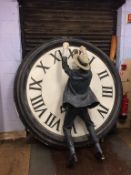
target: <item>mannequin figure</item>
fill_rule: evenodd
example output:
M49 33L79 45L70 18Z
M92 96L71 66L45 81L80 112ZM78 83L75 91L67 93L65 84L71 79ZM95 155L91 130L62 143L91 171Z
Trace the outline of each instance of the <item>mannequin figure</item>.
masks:
M89 132L90 139L91 139L94 145L96 152L96 157L101 160L105 159L103 152L99 143L99 140L96 134L94 129L94 125L88 113L88 108L92 108L98 105L100 103L99 102L95 95L89 86L92 78L92 74L88 56L86 48L82 46L78 49L74 49L73 54L73 65L71 70L69 66L68 65L67 60L67 56L69 47L69 43L65 42L64 44L63 42L63 50L62 57L63 55L62 62L62 66L65 72L69 77L69 78L66 85L63 96L63 105L62 105L66 110L65 118L63 126L63 130L64 134L70 154L68 164L69 168L70 167L74 166L77 161L78 163L78 159L76 154L72 136L71 134L71 130L73 125L74 119L75 121L76 116L78 116L85 122L87 129Z

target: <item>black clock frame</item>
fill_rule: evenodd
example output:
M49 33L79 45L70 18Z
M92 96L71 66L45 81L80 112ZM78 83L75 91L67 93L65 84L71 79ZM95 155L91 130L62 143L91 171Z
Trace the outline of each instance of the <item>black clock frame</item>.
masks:
M62 43L66 41L70 43L70 45L74 46L78 46L82 45L86 47L87 49L88 50L92 52L100 58L106 65L110 71L114 80L115 84L115 89L116 93L114 106L111 113L107 120L101 127L96 130L98 137L102 137L106 135L111 129L115 124L120 111L122 96L122 87L120 78L118 73L117 70L114 65L105 53L90 43L78 39L66 38L67 39L61 38L63 39L57 39L50 41L47 43L42 45L27 55L22 62L17 72L14 85L14 97L17 110L22 121L25 126L34 136L37 139L43 143L48 145L59 146L65 146L64 136L59 136L54 133L49 131L45 128L39 123L36 120L32 115L32 114L28 106L26 95L26 83L28 75L32 67L38 58L44 53L54 48L62 46ZM74 139L75 145L79 147L83 146L87 144L87 136L82 136L75 139L74 137Z

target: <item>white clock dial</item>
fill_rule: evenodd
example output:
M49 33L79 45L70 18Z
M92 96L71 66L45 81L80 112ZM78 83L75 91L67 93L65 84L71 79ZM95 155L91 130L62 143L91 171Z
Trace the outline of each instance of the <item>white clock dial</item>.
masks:
M32 67L27 79L26 93L27 97L27 101L30 109L34 117L41 125L49 130L54 133L59 135L63 135L62 127L65 113L61 113L60 108L62 101L63 93L68 77L65 73L63 69L62 70L61 59L62 47L58 47L45 53L39 57ZM100 127L107 119L111 112L114 105L115 99L115 92L114 81L110 72L108 68L101 60L98 56L89 51L88 52L89 58L91 62L91 69L93 76L90 87L97 97L100 103L100 105L94 108L89 110L89 113L94 124L96 129ZM82 121L78 118L77 118L74 124L75 128L71 131L74 137L82 136L87 134L87 130L84 125ZM69 55L68 63L71 67L72 58L69 51ZM71 52L77 47L70 47Z
M118 74L115 68L107 56L100 50L91 44L87 42L81 40L71 39L58 39L42 45L34 51L27 56L23 61L19 68L16 76L15 85L15 103L21 119L25 125L34 135L38 139L42 142L55 145L64 146L63 128L62 130L65 113L60 111L60 107L62 104L63 93L68 77L62 68L61 58L62 56L62 44L66 41L70 43L70 46L68 54L68 63L71 69L72 67L72 51L76 48L78 48L82 45L86 47L87 51L90 61L91 69L93 76L90 85L90 87L98 99L100 104L94 108L90 109L87 109L91 118L95 125L95 129L99 137L105 135L112 127L115 124L120 108L122 96L122 91L120 79ZM72 129L72 134L74 138L76 145L81 146L87 143L88 138L87 136L88 132L86 127L82 120L78 116L74 122L74 125Z

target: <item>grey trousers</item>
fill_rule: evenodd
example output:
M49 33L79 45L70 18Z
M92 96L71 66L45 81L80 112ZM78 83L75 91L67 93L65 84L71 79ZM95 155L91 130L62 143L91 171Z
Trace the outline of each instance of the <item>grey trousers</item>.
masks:
M67 144L71 154L75 154L75 150L73 140L71 134L71 130L73 125L74 119L75 121L76 116L80 116L81 119L85 122L87 129L89 132L90 138L92 142L96 145L99 144L97 136L94 129L94 125L90 118L90 117L87 111L87 107L76 108L69 104L68 107L68 109L66 113L64 122L63 127L64 134L66 139Z

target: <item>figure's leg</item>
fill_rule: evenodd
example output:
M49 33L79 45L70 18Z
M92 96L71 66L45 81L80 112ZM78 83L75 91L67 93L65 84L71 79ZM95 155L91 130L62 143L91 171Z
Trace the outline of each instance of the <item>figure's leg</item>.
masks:
M68 108L67 114L66 112L64 123L63 126L63 130L67 144L70 154L69 162L68 162L69 164L67 165L72 166L78 161L76 154L73 140L71 133L71 131L75 117L76 117L76 109L74 107L70 106Z
M95 147L96 153L96 157L102 160L104 160L105 159L102 149L100 145L99 140L95 132L94 125L94 123L92 122L90 117L88 113L86 108L82 108L81 115L81 116L84 121L89 132L90 137Z
M94 129L94 126L88 126L88 130L91 138L92 138L93 143L95 147L96 153L96 157L99 159L104 160L105 158L105 157L103 153L102 149L99 142L99 139L98 139Z

